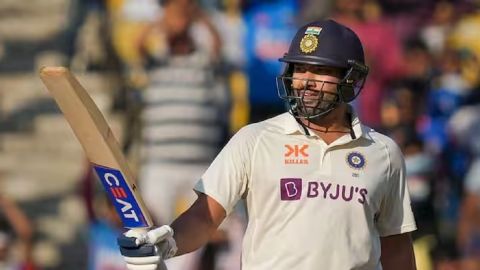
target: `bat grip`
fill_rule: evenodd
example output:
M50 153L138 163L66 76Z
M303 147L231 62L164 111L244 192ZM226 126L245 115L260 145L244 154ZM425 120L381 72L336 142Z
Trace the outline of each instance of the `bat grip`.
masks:
M117 242L120 248L122 255L130 257L140 257L155 256L155 248L153 244L148 243L147 238L147 228L136 228L129 232L127 237L124 233L118 237Z

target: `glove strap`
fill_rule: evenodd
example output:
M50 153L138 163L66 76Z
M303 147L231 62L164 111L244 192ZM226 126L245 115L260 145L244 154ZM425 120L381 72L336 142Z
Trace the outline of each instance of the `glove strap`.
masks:
M174 257L178 250L175 239L172 237L170 237L166 239L168 243L168 247L166 251L165 253L164 251L163 257L164 259L168 259L169 258Z

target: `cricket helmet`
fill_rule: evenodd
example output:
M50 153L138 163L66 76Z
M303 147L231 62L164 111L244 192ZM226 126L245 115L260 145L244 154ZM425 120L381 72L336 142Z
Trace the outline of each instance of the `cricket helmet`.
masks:
M285 69L282 75L277 77L277 88L280 98L284 99L290 112L295 116L309 119L325 115L334 109L338 104L351 102L357 97L363 87L369 70L365 63L363 47L359 38L351 29L332 20L322 20L313 22L305 25L298 30L291 43L288 51L279 61L286 63ZM310 90L307 89L308 81L304 82L305 88L300 91L292 89L294 64L303 64L314 65L338 68L342 71L341 80L337 83L337 95L333 98L324 98L328 94L332 94L320 90L318 102L313 106L307 104L304 100L305 93ZM321 83L331 83L321 81Z

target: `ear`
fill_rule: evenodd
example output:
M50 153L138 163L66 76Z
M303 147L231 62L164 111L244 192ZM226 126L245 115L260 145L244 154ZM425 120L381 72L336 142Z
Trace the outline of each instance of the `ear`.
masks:
M338 84L337 89L338 92L342 102L348 103L352 101L355 97L354 88L352 84L345 83L343 84Z

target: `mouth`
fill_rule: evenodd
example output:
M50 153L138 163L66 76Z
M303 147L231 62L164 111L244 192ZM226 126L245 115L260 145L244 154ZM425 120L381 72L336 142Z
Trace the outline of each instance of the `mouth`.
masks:
M296 91L298 96L301 97L319 97L321 93L321 91L313 89L302 89L300 90L294 90Z

